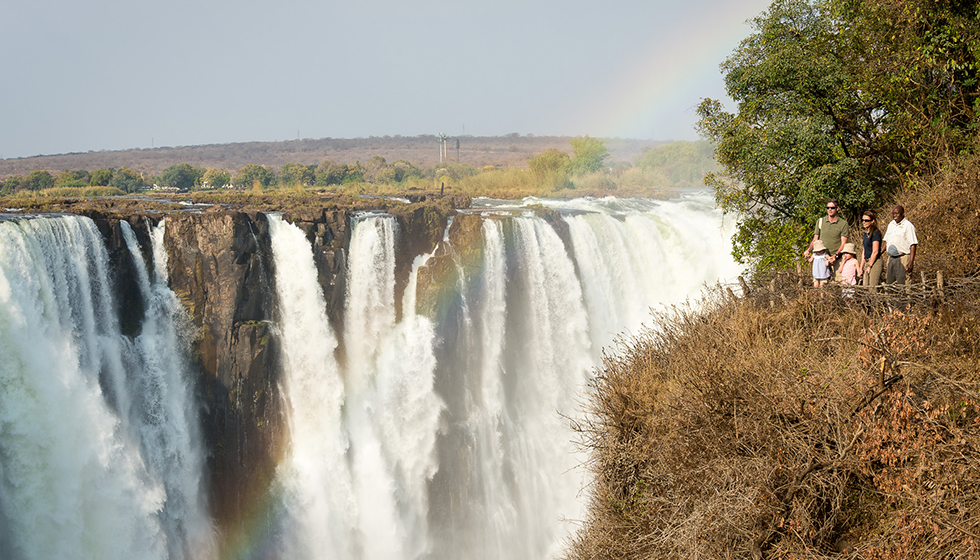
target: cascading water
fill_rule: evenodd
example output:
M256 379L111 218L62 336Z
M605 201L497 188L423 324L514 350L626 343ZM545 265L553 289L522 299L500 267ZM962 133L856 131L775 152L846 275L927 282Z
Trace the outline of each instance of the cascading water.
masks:
M394 306L395 222L392 216L369 216L358 221L351 241L344 340L346 361L341 366L332 358L337 342L329 326L309 243L301 231L275 216L269 217L276 271L283 341L286 393L290 403L291 454L287 465L279 471L288 516L294 525L284 529L292 558L418 558L426 549L426 484L435 467L430 457L441 404L432 390L432 329L428 321L410 311L396 324ZM405 309L414 310L414 299L408 290Z
M515 559L536 560L558 556L564 539L584 516L580 494L586 482L567 422L577 416L593 368L618 333L638 330L652 308L694 296L706 282L733 278L738 272L728 253L732 230L704 194L671 201L588 199L565 201L529 200L522 204L488 201L466 218L479 220L471 238L445 236L436 254L416 257L396 315L396 254L402 249L397 219L385 214L362 214L353 219L347 259L341 331L332 329L310 242L300 229L269 214L276 307L274 332L280 347L282 395L288 412L288 445L270 489L270 535L251 558L384 560ZM187 366L192 325L176 296L167 288L163 223L152 229L153 267L148 267L128 223L119 224L133 261L144 313L137 329L125 336L116 317L106 250L90 219L59 217L0 221L0 558L15 560L59 558L205 559L217 555L206 510L199 410ZM550 214L531 210L530 205L551 207Z
M153 260L153 274L151 279L132 228L124 220L120 224L127 248L132 256L137 274L137 281L144 303L145 315L139 335L135 337L135 354L128 369L130 379L127 390L135 404L130 423L138 434L143 457L155 479L162 481L167 499L166 507L159 514L168 538L169 558L207 558L212 546L210 521L206 513L205 488L202 481L204 461L189 371L190 361L187 352L190 342L186 335L192 331L190 320L178 298L167 286L166 253L163 243L165 221L150 230Z
M677 302L697 293L705 283L738 273L727 253L730 235L706 198L693 196L677 201L527 201L561 209L567 230L567 244L552 225L530 210L500 204L487 207L482 216L480 263L455 259L455 281L439 297L437 317L418 316L415 301L417 274L426 258L417 261L404 296L402 320L395 322L395 265L398 231L392 216L368 215L354 220L349 256L341 360L321 359L319 378L332 387L329 399L290 391L293 417L317 417L321 427L307 432L293 420L293 453L300 454L309 438L332 442L314 467L331 476L293 477L291 493L304 496L330 495L322 516L299 519L308 538L304 557L367 558L510 558L537 559L557 556L564 538L582 516L579 494L585 482L568 427L603 348L625 329L638 329L653 306ZM273 218L273 246L288 235L293 244L276 253L276 268L304 278L304 291L319 293L308 242L303 234ZM330 328L320 300L300 307L317 314L317 333ZM286 322L286 306L300 286L278 285ZM332 349L333 335L304 336L306 346L321 338ZM339 533L346 538L322 542L324 535Z
M200 485L203 464L195 424L195 411L181 366L187 363L173 329L172 318L182 312L163 283L151 283L127 223L122 227L136 262L147 315L143 330L134 342L121 334L109 282L107 253L98 230L87 218L61 217L0 222L0 500L0 556L7 559L79 558L157 559L206 557L210 533Z

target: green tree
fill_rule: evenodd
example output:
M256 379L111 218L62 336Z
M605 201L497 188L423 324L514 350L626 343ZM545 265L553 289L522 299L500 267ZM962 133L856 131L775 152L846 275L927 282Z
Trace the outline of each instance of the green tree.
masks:
M355 162L355 164L347 164L344 177L342 184L346 185L350 184L363 182L365 181L360 163Z
M197 185L206 171L204 168L191 165L186 163L180 163L168 167L162 171L159 177L160 183L164 186L177 189L181 191L190 191Z
M974 3L921 0L778 0L753 22L755 30L722 66L729 96L739 104L737 113L726 112L719 102L707 99L699 106L699 130L717 145L717 158L726 171L707 178L723 208L741 216L733 253L740 261L759 266L785 266L796 257L796 252L827 198L838 198L851 220L863 209L887 204L902 185L912 184L955 163L955 158L976 151L979 101L980 16ZM786 235L788 223L801 232L799 240Z
M347 166L331 160L325 160L316 167L315 184L318 186L338 185L342 183L347 173Z
M54 187L55 179L47 170L36 170L29 173L25 179L23 184L23 188L33 191L37 191Z
M268 168L264 166L256 164L247 164L240 169L236 174L233 180L233 185L237 188L244 189L251 188L256 185L266 188L272 184L275 178L273 172Z
M145 185L144 179L139 173L127 167L123 167L115 171L109 186L114 187L127 193L133 193L143 189Z
M609 156L609 153L602 140L587 135L583 137L577 137L571 140L571 143L573 152L569 166L569 170L572 174L577 175L597 172L603 168L605 161Z
M786 266L796 258L812 221L823 212L823 201L836 197L851 213L877 204L898 185L879 149L881 104L855 90L855 77L843 54L847 48L825 4L796 0L776 0L765 13L753 20L755 31L722 66L728 95L739 104L737 114L725 112L720 102L706 98L699 107L699 131L717 146L717 159L726 172L708 175L704 182L715 189L717 199L722 208L739 216L738 232L732 253L739 261L757 267Z
M404 160L398 160L379 171L375 177L375 181L379 183L392 184L399 183L412 178L422 178L422 174L420 170L410 163Z
M55 178L55 187L84 187L88 186L91 176L91 174L86 170L66 170L58 174Z
M24 178L19 176L12 176L5 179L0 190L0 195L8 195L13 194L23 189Z
M204 174L201 179L201 186L205 188L223 188L231 183L231 177L228 171L223 169L209 168Z
M571 160L567 153L552 148L529 158L528 162L529 168L533 173L540 178L552 173L563 171L568 167Z
M280 185L287 186L299 185L310 186L315 182L315 174L311 172L307 166L297 163L286 163L281 168L279 172L279 179Z
M835 27L848 46L844 53L852 66L859 69L853 90L880 103L881 150L888 161L908 174L933 172L946 165L951 156L974 152L977 132L977 113L980 108L980 48L980 13L975 2L918 0L884 0L877 2L865 0L831 0L833 21L844 23Z
M360 171L364 181L371 183L376 182L379 173L388 167L388 165L385 158L379 155L375 155L363 165L359 165Z
M91 186L109 186L113 176L114 170L111 168L100 168L92 172L89 184Z

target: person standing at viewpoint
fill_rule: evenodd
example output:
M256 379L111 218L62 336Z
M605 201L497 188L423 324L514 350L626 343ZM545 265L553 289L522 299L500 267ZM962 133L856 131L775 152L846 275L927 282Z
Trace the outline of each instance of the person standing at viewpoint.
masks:
M809 260L815 241L822 241L827 250L828 260L832 273L831 277L836 278L841 263L840 258L840 253L849 236L849 226L846 220L839 217L839 205L836 199L828 199L826 206L827 216L819 219L815 226L813 238L804 252L804 257Z
M863 286L877 286L880 282L883 263L884 244L882 240L883 236L877 224L877 217L875 211L869 210L862 214L861 225L864 230L863 237L863 249L860 260L859 268L862 275L863 275Z
M886 283L908 284L911 278L918 241L914 226L905 217L905 210L903 206L897 204L892 210L893 221L888 224L883 240L889 257L886 267Z

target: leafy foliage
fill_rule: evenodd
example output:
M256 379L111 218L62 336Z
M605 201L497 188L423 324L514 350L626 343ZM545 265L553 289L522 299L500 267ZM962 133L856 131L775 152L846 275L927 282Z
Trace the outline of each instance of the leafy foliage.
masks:
M99 168L92 172L89 184L91 186L108 186L112 180L114 171L113 169Z
M575 174L595 173L602 169L605 162L609 157L609 152L602 140L585 135L585 136L575 138L570 141L573 152L568 168L570 173Z
M280 185L285 186L297 185L304 186L310 186L314 184L315 180L315 172L304 165L297 163L286 163L280 168L279 175L279 181Z
M699 107L699 131L718 145L716 154L725 172L709 175L705 182L714 188L722 208L741 217L733 254L755 267L786 266L804 240L778 235L784 222L797 224L800 231L822 213L822 201L836 197L852 222L862 210L887 204L902 189L947 166L953 158L973 150L976 141L977 63L980 18L974 4L961 2L836 0L778 0L752 23L755 30L723 65L728 93L739 105L736 113L725 112L720 103L706 98ZM788 258L773 258L768 252L775 252Z
M193 189L195 185L199 184L201 178L207 171L203 168L184 163L169 166L161 172L159 179L161 185L177 189L180 191L189 191Z
M133 193L143 189L144 185L144 179L139 173L127 167L123 167L115 171L109 186L126 193Z
M215 168L210 168L205 172L200 181L202 187L211 188L222 188L231 184L231 177L227 170Z
M273 182L275 177L272 171L268 167L256 164L248 164L241 168L236 174L232 182L236 188L252 188L257 185L262 188L269 187Z
M32 191L39 191L45 189L52 188L56 182L54 178L47 170L36 170L29 173L22 183L22 188Z
M83 187L88 186L92 174L86 170L66 170L58 174L55 178L55 187Z
M564 152L554 149L549 149L528 159L528 163L529 169L539 177L544 177L551 173L564 171L569 165L571 158Z

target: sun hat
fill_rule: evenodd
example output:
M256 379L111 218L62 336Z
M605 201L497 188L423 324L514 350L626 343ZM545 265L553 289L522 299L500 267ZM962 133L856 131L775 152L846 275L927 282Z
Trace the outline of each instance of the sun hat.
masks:
M857 255L856 251L855 246L853 243L849 242L845 243L841 251L841 253L849 253L855 256Z
M813 244L813 252L826 251L827 249L825 245L822 241L818 239Z

